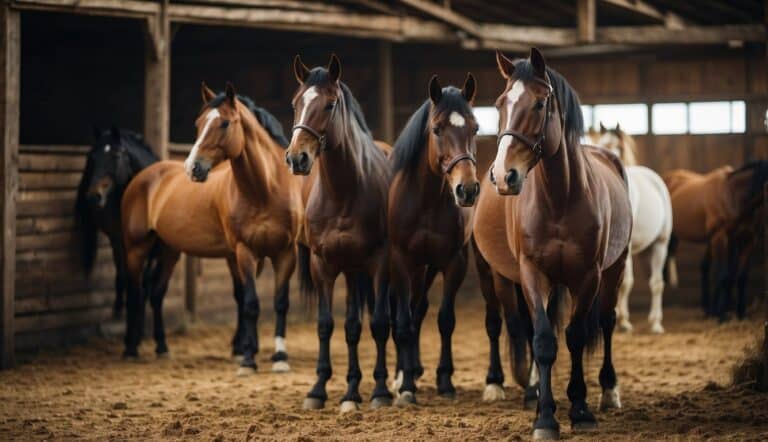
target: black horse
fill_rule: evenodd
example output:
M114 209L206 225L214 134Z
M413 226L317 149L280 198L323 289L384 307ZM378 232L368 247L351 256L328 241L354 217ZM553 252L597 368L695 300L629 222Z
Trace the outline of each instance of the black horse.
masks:
M113 310L114 318L120 318L122 311L126 286L125 262L121 223L120 204L124 190L132 178L143 169L159 160L140 135L134 132L114 127L108 130L94 129L94 141L88 154L85 169L78 187L75 211L76 223L79 235L81 264L85 274L89 276L92 272L98 249L98 231L103 232L109 239L113 253L113 258L116 271L115 284L116 295Z

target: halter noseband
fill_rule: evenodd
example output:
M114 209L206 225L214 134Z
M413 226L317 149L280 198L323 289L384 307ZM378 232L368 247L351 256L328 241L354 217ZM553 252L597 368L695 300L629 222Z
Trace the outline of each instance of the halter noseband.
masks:
M536 161L540 160L543 155L543 146L546 140L546 134L551 112L551 98L553 94L553 88L547 80L535 78L533 80L546 87L549 92L546 98L545 112L546 112L538 135L535 140L530 138L524 134L520 132L512 130L507 130L499 134L497 140L497 147L504 136L510 136L524 144L532 150L535 156Z
M460 153L454 157L449 161L447 165L443 165L442 168L444 174L448 174L460 161L467 160L471 162L472 164L476 165L476 160L474 156L469 153Z
M326 134L321 134L313 128L309 126L301 124L298 124L292 127L292 132L298 129L303 129L314 137L315 137L319 144L319 151L322 152L327 149L327 141Z

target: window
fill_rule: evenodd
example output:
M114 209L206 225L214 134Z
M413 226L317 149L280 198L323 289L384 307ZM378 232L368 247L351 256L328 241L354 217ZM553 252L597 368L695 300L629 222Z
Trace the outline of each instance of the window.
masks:
M498 125L499 119L498 110L492 106L481 106L473 108L474 115L479 125L478 135L482 136L485 135L490 135L495 136L498 132Z
M742 133L744 133L746 124L746 107L744 101L715 101L711 102L694 102L689 104L689 133L694 134Z
M688 107L686 103L660 103L652 105L652 132L655 134L685 134L688 130Z
M593 109L594 120L597 126L601 123L609 128L615 127L618 123L625 132L632 135L645 134L648 132L648 124L647 105L642 103L633 103L631 104L617 104L595 105Z
M594 127L593 112L593 106L589 105L581 105L581 109L582 111L585 130L587 130L591 127Z

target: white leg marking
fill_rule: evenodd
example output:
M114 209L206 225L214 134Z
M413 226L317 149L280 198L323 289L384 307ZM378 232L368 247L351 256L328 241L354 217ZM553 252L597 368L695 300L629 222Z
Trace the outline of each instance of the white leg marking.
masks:
M283 352L287 353L285 337L276 336L275 339L275 352Z
M612 389L607 389L603 391L600 401L599 408L601 411L613 408L620 409L621 407L620 393L619 386L617 385Z
M531 368L529 376L529 386L535 386L539 381L539 371L536 363L532 361L531 366Z
M213 121L221 116L217 108L213 108L208 113L206 117L206 122L200 135L197 139L184 163L186 174L191 177L195 161L197 157L200 145L206 137L208 131Z
M663 268L667 252L667 243L661 242L653 245L651 260L651 275L649 283L652 295L651 300L651 306L648 320L651 324L651 329L652 333L659 334L664 333L664 329L661 323L663 318L662 305L662 298L665 284L663 278Z
M502 386L498 384L488 384L485 388L483 395L483 401L488 402L493 402L503 400L505 399L505 394L504 390Z

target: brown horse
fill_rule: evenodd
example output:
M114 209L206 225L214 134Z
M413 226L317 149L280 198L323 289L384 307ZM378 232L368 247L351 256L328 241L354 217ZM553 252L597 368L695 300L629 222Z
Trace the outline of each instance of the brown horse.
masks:
M663 177L672 198L674 233L677 239L707 244L707 250L701 264L701 303L706 313L725 319L727 295L735 275L741 289L739 297L743 299L749 257L753 248L743 239L759 234L760 221L753 218L762 200L762 187L768 179L768 161L755 161L735 170L730 166L723 166L705 174L679 169L668 172ZM713 265L715 269L715 287L714 296L710 297L710 271ZM743 304L738 310L740 315L744 314ZM745 266L739 266L738 261L744 262ZM742 238L735 241L728 240Z
M125 344L125 355L137 356L141 317L137 313L145 286L151 301L161 296L181 252L196 256L226 258L232 272L241 325L239 330L243 354L239 375L251 373L257 368L254 357L259 348L257 324L260 309L254 281L257 269L265 258L271 259L275 272L275 306L277 314L273 371L288 370L285 346L285 318L288 307L288 282L295 266L295 247L303 215L299 181L288 173L282 165L283 150L236 94L233 86L227 83L226 92L217 96L203 84L202 91L204 106L197 121L197 138L186 162L165 161L154 164L137 175L127 188L122 202L123 228L127 259L129 304ZM160 248L156 275L142 276L149 252ZM164 350L158 342L158 352Z
M454 302L456 294L466 274L468 244L471 233L473 207L480 188L476 175L475 138L478 128L471 106L476 90L475 78L469 73L462 89L440 86L437 76L433 76L429 84L429 97L411 117L394 145L393 162L394 177L389 193L388 216L388 232L391 245L392 275L391 286L397 300L397 313L395 321L395 339L398 350L398 380L403 369L397 404L415 403L415 379L424 372L419 359L419 337L422 323L428 307L427 292L436 273L442 271L444 278L444 294L438 317L441 345L440 361L437 370L437 386L439 395L454 396L455 389L451 381L453 370L451 339L455 324Z
M541 53L533 48L529 58L513 62L497 51L497 65L507 84L496 103L500 116L498 151L488 179L483 182L474 223L474 237L483 263L488 265L494 281L493 288L508 314L527 308L533 323L532 347L540 381L537 418L534 424L533 438L558 438L559 434L551 385L551 370L557 354L557 340L554 330L560 298L567 288L572 298L569 324L566 330L566 342L571 355L571 375L567 392L572 405L569 414L573 429L596 425L596 420L587 405L582 359L585 346L594 345L602 328L605 352L599 380L603 390L601 408L620 407L616 376L612 362L611 340L616 320L615 308L627 254L632 222L627 186L622 166L617 158L603 149L580 146L583 124L578 96L563 77L547 67ZM527 367L520 367L523 352L513 352L517 382L527 384ZM499 373L498 356L492 350L489 377ZM525 336L512 335L511 348L525 347ZM514 283L521 285L524 305L519 305ZM495 328L487 327L493 350L493 336L500 328L497 321Z
M387 192L391 177L386 153L375 144L358 103L347 86L341 80L341 63L333 54L328 67L307 68L297 55L294 61L294 71L299 87L293 101L295 116L291 142L286 153L286 161L293 174L310 175L311 188L307 193L305 224L306 241L311 253L300 253L300 273L307 289L316 289L318 301L318 335L320 344L317 366L318 379L304 401L304 409L321 409L327 400L326 385L332 374L330 355L330 340L334 325L332 313L333 289L337 275L344 274L348 287L345 329L348 352L348 389L342 400L341 412L356 410L362 401L359 391L361 378L357 350L362 327L362 311L365 303L374 304L370 327L377 346L377 363L373 374L376 382L371 407L391 404L391 395L386 387L387 374L385 352L389 329L387 309L388 277L388 264L386 221Z

